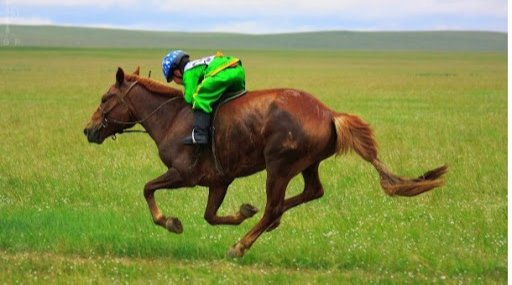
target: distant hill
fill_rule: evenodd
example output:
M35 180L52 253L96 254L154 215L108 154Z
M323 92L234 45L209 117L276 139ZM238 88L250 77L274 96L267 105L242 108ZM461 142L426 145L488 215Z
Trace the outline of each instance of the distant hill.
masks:
M257 35L226 33L196 33L137 31L109 29L53 26L36 26L0 25L0 43L4 46L53 47L140 48L227 49L246 49L269 50L292 49L331 49L354 50L426 50L449 51L507 51L507 33L493 32L461 31L430 31L408 32L363 32L341 31L317 32Z

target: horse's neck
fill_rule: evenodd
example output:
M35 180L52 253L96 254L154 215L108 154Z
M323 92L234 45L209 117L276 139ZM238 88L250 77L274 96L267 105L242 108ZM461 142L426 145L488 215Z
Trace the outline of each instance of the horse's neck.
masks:
M158 146L163 139L166 133L166 132L175 121L175 119L179 112L184 108L186 108L186 104L183 99L182 95L178 92L169 96L153 93L141 87L136 97L134 96L135 100L132 105L137 120L144 120L141 124Z

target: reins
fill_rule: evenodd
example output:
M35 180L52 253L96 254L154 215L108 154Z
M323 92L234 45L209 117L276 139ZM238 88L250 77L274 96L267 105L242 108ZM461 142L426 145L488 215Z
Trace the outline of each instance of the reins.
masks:
M106 127L110 121L117 124L126 125L142 124L144 122L152 116L161 109L164 105L181 98L178 96L169 99L164 102L157 107L152 112L142 119L131 121L121 121L114 119L108 119L107 116L113 108L107 111L104 110L100 104L99 108L102 113L103 118L102 121L102 127ZM139 83L137 79L127 89L122 96L119 96L120 101L127 106L130 111L133 112L131 107L124 99L129 93L132 89L135 86ZM124 130L119 133L147 133L147 131L143 130ZM115 134L111 137L114 141L116 139Z

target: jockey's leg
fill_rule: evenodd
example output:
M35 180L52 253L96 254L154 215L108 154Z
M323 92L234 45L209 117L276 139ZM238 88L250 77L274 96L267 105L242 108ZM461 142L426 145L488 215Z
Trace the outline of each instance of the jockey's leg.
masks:
M245 76L241 67L235 67L233 68L229 68L220 72L214 76L205 78L199 86L193 97L194 121L195 119L194 128L191 135L183 139L183 144L208 144L209 140L209 133L211 122L212 105L217 102L224 93L228 91L241 88L245 88Z

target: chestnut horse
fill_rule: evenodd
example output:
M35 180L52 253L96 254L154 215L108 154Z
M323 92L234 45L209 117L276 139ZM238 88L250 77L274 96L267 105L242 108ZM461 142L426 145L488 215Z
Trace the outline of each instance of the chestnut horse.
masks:
M256 214L257 209L249 204L243 204L235 214L218 217L217 212L223 201L229 186L235 178L250 175L266 168L266 205L262 218L240 241L230 248L228 255L232 257L241 257L263 232L272 230L277 227L284 212L303 203L322 197L324 192L318 173L319 163L334 154L342 154L352 150L374 166L380 176L380 184L387 195L413 196L423 193L443 184L442 176L447 170L446 165L427 172L418 178L409 179L393 175L377 157L377 145L369 125L355 115L335 112L306 92L292 89L279 89L252 91L221 106L214 122L215 134L214 138L215 152L211 148L183 145L180 140L191 132L193 119L191 107L185 103L182 92L148 78L139 77L138 72L127 74L119 67L116 76L116 81L103 96L101 102L84 131L89 142L101 144L105 139L137 124L141 124L158 146L160 158L168 168L167 172L144 185L144 194L154 222L172 232L180 234L183 228L179 218L163 216L155 201L154 194L157 189L173 189L198 185L209 187L208 200L204 216L207 222L213 225L223 224L237 225ZM304 179L303 193L285 199L286 188L291 179L301 173Z

